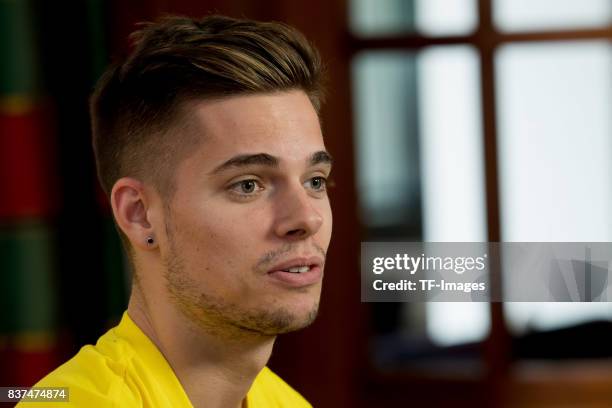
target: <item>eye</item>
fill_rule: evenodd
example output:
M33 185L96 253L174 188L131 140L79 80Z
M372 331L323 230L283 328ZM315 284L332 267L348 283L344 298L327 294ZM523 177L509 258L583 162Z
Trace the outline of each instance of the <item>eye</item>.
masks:
M254 192L257 186L256 181L254 180L244 180L239 183L240 188L242 193L249 194Z
M245 179L247 180L242 180L235 183L230 186L229 190L233 193L242 196L251 196L256 194L264 188L261 185L257 180L251 179Z
M309 188L310 188L315 191L325 191L326 189L327 184L327 180L326 178L321 176L311 178L306 182L310 184Z

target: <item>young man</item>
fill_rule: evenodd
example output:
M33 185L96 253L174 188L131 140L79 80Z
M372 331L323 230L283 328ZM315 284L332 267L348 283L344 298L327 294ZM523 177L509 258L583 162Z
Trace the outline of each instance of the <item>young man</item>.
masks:
M310 325L317 313L326 253L333 223L325 184L331 170L331 158L325 149L318 116L322 95L320 61L317 53L301 34L285 25L211 16L199 21L173 16L142 28L135 36L135 50L124 63L111 67L101 79L92 99L93 142L101 184L109 197L118 229L133 267L133 286L128 308L120 324L102 336L95 346L84 346L77 355L43 379L37 386L69 387L70 401L56 406L97 407L306 407L311 405L266 367L276 336Z

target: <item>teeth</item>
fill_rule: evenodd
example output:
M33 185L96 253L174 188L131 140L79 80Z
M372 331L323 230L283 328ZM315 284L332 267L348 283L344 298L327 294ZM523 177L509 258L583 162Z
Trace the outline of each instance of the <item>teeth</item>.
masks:
M308 266L300 266L298 267L294 267L286 269L285 270L285 271L295 273L301 273L306 272L310 270L310 267Z

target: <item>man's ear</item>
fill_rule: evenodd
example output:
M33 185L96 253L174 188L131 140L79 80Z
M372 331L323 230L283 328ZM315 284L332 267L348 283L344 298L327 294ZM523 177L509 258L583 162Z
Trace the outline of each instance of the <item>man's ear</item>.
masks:
M156 246L150 242L150 238L155 236L154 227L148 217L151 201L151 197L147 196L143 183L133 178L128 177L124 177L116 181L111 192L110 199L112 208L116 222L119 227L128 238L134 247L138 247L144 250L149 250Z

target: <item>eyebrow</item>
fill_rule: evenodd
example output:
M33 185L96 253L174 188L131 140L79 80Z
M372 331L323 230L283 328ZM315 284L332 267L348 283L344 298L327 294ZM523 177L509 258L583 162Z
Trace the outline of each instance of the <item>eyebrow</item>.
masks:
M275 168L279 166L279 160L277 157L264 153L259 153L255 154L248 154L238 155L231 158L215 168L210 174L214 174L222 172L231 168L238 168L257 165ZM314 166L318 164L327 164L331 165L333 162L332 156L327 152L322 150L314 153L306 160L310 166Z
M331 155L326 151L318 151L311 155L310 159L309 160L309 164L312 166L323 163L323 164L327 164L332 165L333 163L333 159Z

